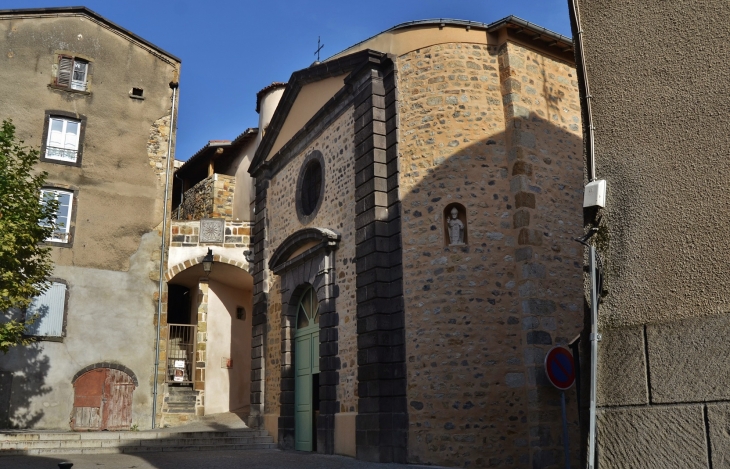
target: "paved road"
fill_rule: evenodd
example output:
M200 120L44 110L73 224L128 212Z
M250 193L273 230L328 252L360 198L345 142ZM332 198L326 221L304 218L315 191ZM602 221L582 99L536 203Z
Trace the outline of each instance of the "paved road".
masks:
M74 464L73 469L233 469L337 469L341 468L354 469L389 469L406 468L413 469L427 467L409 465L369 463L342 456L333 456L291 451L269 450L256 450L254 451L223 451L177 452L131 454L84 455L26 456L0 456L0 469L58 469L58 462L68 461ZM436 469L433 465L428 469Z

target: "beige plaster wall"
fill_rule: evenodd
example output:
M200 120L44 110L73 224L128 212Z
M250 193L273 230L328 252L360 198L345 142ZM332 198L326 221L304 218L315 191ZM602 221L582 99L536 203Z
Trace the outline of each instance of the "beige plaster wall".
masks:
M343 87L347 73L339 76L327 78L303 86L299 92L275 141L266 159L272 156L285 144L315 115L317 111Z
M86 116L81 167L39 162L37 169L48 172L48 184L79 190L75 202L73 247L53 247L54 275L69 283L66 335L62 342L42 342L35 347L19 350L2 358L0 368L12 374L11 414L15 412L17 425L51 429L68 429L73 399L72 378L76 372L93 363L114 362L130 368L140 381L132 403L133 421L141 430L151 426L156 304L155 297L163 207L164 177L169 134L172 91L167 83L178 80L180 63L129 40L122 32L113 31L88 17L59 15L19 18L0 15L0 97L0 119L12 118L20 138L37 149L42 143L46 110L58 110ZM62 50L92 59L89 93L74 93L50 88L55 62L54 52ZM132 87L144 88L144 101L128 97Z
M267 205L269 248L273 252L287 236L305 227L298 221L295 203L297 180L305 156L313 150L321 151L325 159L324 199L315 217L308 226L332 229L340 234L342 238L338 249L335 253L335 274L340 293L336 301L336 308L339 318L338 332L341 367L339 371L340 383L336 390L341 412L357 412L357 368L355 270L355 220L355 182L352 170L354 163L353 109L350 108L308 146L301 154L297 156L280 172L272 177L267 195ZM278 413L281 346L281 297L278 277L274 276L269 292L268 331L266 357L266 379L265 398L266 414Z
M727 423L730 418L730 361L727 268L730 254L720 239L728 222L728 195L725 185L730 169L730 146L727 84L729 77L730 4L720 0L702 0L694 3L654 2L640 5L629 2L593 2L579 0L594 121L597 177L607 180L607 197L596 245L605 265L604 297L599 310L600 331L604 338L599 345L599 406L608 407L598 419L602 462L615 467L652 464L658 467L728 467ZM593 214L587 214L586 223L594 223Z
M17 134L28 145L41 147L46 110L61 110L87 116L81 168L50 163L40 163L37 169L49 172L48 182L80 187L77 206L74 249L54 249L56 264L116 270L128 270L130 256L138 249L140 233L149 232L161 222L164 162L159 156L166 154L172 91L167 84L177 79L180 64L167 59L162 60L146 50L132 44L125 38L85 17L54 17L23 19L0 18L0 34L3 52L0 56L0 95L6 96L0 114L0 119L12 118L17 128ZM50 89L55 50L65 50L92 58L90 95ZM139 100L128 97L133 86L143 88L145 99Z
M206 381L205 386L205 414L233 411L247 411L250 403L251 347L251 322L252 300L251 291L233 287L211 280L209 284L208 300ZM236 318L236 306L243 306L247 313L245 321ZM226 368L223 363L227 358L232 360L232 368Z
M241 149L234 165L237 168L235 174L235 185L236 189L233 196L232 216L232 220L253 221L252 204L255 194L254 184L253 179L248 172L249 167L257 146L257 142L260 132L255 139L251 139L251 141Z
M581 202L582 174L579 102L574 67L510 42L497 46L448 42L398 56L400 170L399 179L402 204L402 228L409 419L409 462L461 466L470 463L478 467L503 464L507 467L546 467L550 459L561 464L559 393L547 385L542 366L545 353L555 344L564 345L582 330L582 252L572 238L582 232ZM443 210L454 201L466 208L468 246L444 246ZM571 433L576 442L578 433L574 394L568 392ZM578 445L572 447L573 465L577 464Z

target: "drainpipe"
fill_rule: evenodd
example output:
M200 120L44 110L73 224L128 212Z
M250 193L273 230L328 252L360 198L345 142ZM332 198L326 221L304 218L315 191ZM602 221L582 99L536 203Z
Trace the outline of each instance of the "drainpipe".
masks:
M167 229L168 207L171 163L171 147L174 130L175 109L177 90L179 86L179 82L175 81L171 81L169 85L173 91L172 98L171 114L166 163L165 192L164 196L163 217L161 248L161 254L159 268L158 297L157 314L156 341L156 346L153 381L152 420L152 429L156 428L156 419L158 388L159 356L160 350L160 341L161 319L162 302L164 275L166 241Z
M571 26L575 35L574 45L575 49L575 54L580 63L579 76L579 85L582 96L581 97L585 103L585 115L587 135L585 144L588 167L588 172L589 182L596 180L595 161L595 145L594 132L595 128L593 124L591 104L592 97L590 93L587 71L582 39L583 33L581 25L579 8L577 4L577 0L570 0L571 12Z
M590 314L591 330L589 337L590 341L590 365L589 408L589 426L587 464L587 469L595 469L597 465L596 437L597 425L596 405L597 397L597 350L600 337L597 326L598 320L598 300L600 280L598 277L597 264L599 260L595 245L585 243L597 230L594 226L582 241L589 249L589 264L591 284L591 310ZM586 133L585 149L589 182L596 181L594 128L592 116L591 99L585 56L583 46L583 37L578 0L569 0L571 26L574 36L575 55L579 63L578 74L581 97L584 103L584 114Z

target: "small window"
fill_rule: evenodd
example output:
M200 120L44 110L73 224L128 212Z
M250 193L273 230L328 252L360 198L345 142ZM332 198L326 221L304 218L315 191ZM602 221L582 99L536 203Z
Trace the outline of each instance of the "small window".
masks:
M65 55L59 55L58 67L55 84L59 87L67 88L79 91L87 91L88 85L88 78L89 62L81 59Z
M141 98L143 97L143 89L141 88L132 88L131 95L132 97Z
M48 289L42 294L34 299L32 304L26 311L26 320L35 317L34 322L26 327L26 334L31 336L46 337L62 337L65 307L66 291L66 284L58 282L52 282Z
M59 205L55 220L56 224L56 228L50 237L45 240L48 242L55 242L66 243L70 242L70 225L72 212L73 192L56 189L41 189L41 200L45 202L49 200L58 200ZM48 220L42 220L40 225L47 226Z
M49 159L75 163L78 157L79 143L79 139L81 128L81 121L59 117L49 117L47 137L45 153L45 158Z

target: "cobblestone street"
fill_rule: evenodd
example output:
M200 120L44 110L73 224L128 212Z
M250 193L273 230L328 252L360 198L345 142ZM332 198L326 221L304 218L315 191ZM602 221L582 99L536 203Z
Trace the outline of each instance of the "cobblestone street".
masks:
M348 457L324 455L292 451L268 450L252 451L171 452L135 454L116 454L52 456L0 456L0 469L57 469L60 462L72 462L74 469L230 469L236 468L255 469L330 469L346 468L351 469L369 469L422 468L426 466L370 463L356 460ZM436 466L428 466L432 469Z

